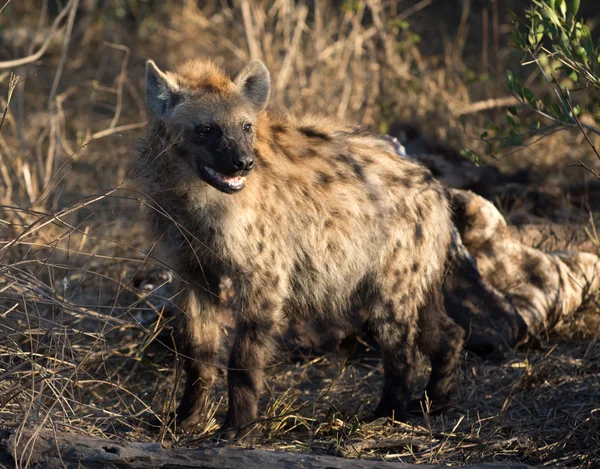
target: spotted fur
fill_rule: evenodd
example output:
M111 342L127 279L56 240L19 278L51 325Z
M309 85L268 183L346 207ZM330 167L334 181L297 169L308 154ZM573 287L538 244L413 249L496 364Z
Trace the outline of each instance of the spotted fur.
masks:
M517 312L524 322L528 336L544 336L558 323L564 318L572 315L584 302L590 293L600 289L600 258L592 253L573 251L559 251L547 253L524 244L512 236L504 218L492 203L470 191L449 190L454 210L456 226L462 237L462 242L476 263L479 275L493 288L508 295Z
M382 349L385 383L377 414L404 418L415 372L415 353L418 346L431 358L433 369L427 390L430 398L440 405L448 400L463 340L463 332L444 312L441 285L451 234L450 212L443 189L420 164L397 156L391 143L347 124L315 116L297 119L265 109L269 76L261 62L254 61L233 80L209 62L198 60L186 63L171 73L163 73L151 62L148 67L147 94L148 107L153 110L137 161L142 187L156 208L148 211L148 225L166 260L186 281L180 301L179 348L186 358L187 385L177 413L181 428L191 431L201 418L206 395L213 378L215 356L219 341L219 277L230 276L238 295L236 336L228 367L229 408L223 427L241 433L257 417L265 367L274 353L274 338L287 318L326 318L331 321L344 320L352 299L359 295L368 312L369 325ZM207 182L206 167L246 182L242 189L237 181L220 190ZM207 122L220 129L219 139L208 144L197 133Z

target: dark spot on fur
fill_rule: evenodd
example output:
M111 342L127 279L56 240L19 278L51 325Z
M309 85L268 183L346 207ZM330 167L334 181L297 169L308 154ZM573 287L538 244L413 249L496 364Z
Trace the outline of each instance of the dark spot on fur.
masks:
M334 251L338 248L337 244L331 241L328 241L327 246L327 250L330 251Z
M542 264L539 259L532 256L526 256L523 260L523 269L532 285L539 289L543 289L546 282Z
M322 186L326 186L330 185L333 181L333 177L331 175L321 172L317 172L317 178L318 184Z
M535 274L529 276L530 281L533 286L539 289L543 289L545 284L544 280L541 275Z
M300 127L298 128L299 132L306 136L310 138L321 139L319 140L327 141L332 140L330 136L310 126L305 126L307 127Z
M361 126L357 126L352 129L349 133L351 134L349 135L360 136L371 136L373 135L370 130L366 126L362 125Z
M333 220L329 218L325 220L324 225L325 228L331 228L333 225Z
M357 163L355 161L352 165L352 168L356 176L359 180L364 181L364 176L362 167Z
M423 176L423 182L425 183L429 183L434 180L434 178L431 172L427 171Z
M265 236L265 227L262 223L258 228L260 236L263 237Z
M379 195L374 192L369 192L368 197L371 202L376 202L380 200Z
M365 164L371 164L375 161L372 158L368 157L364 157L363 160Z
M307 147L303 155L304 157L311 158L316 157L318 154L316 150L317 149L311 148L309 147L308 149Z
M262 303L261 305L261 309L264 311L267 311L271 309L273 305L271 301L269 299L265 299Z
M253 230L253 225L250 224L246 226L245 231L247 235L248 235L252 234Z
M283 133L287 131L287 127L282 124L277 123L271 125L271 131L276 134L278 134Z
M419 166L420 167L407 168L404 172L405 176L411 179L412 180L416 180L418 177L423 175L423 168Z
M416 242L421 242L423 238L423 229L421 224L419 223L417 223L417 224L415 227L414 237Z
M259 241L257 246L259 254L260 253L262 253L264 249L264 243L261 241Z
M335 173L339 180L344 181L348 178L347 174L342 171L338 169L335 172Z
M387 183L391 185L400 184L402 184L403 180L398 176L394 174L390 175L389 175L387 179Z
M418 262L414 261L411 267L412 272L415 273L419 270L420 266Z
M337 161L341 162L350 166L353 171L355 175L360 181L364 181L365 177L363 171L363 169L353 156L349 155L338 155L336 158Z

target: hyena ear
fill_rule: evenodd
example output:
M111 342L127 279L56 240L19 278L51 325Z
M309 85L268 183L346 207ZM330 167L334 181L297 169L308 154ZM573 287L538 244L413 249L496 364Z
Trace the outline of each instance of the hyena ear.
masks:
M159 117L163 118L167 116L173 108L176 103L178 95L178 86L169 76L160 70L152 60L148 60L146 66L146 102L148 109Z
M246 98L257 112L262 111L266 106L268 101L270 89L270 75L265 65L259 60L252 60L237 76L234 81L239 93Z

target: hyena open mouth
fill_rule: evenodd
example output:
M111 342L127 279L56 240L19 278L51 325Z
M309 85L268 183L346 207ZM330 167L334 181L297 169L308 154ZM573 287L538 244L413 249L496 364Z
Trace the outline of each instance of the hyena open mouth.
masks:
M241 190L245 187L246 177L242 172L232 176L227 176L214 170L208 166L202 165L200 167L200 174L203 180L220 191L230 194Z

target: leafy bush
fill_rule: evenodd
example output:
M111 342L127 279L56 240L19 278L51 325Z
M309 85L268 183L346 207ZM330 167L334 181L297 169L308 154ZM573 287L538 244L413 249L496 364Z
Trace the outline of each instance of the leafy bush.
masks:
M537 89L524 85L519 75L507 69L508 87L518 104L508 108L504 124L489 122L479 137L486 143L486 154L495 156L508 147L522 147L534 138L540 138L562 129L577 128L585 134L591 132L600 135L600 130L597 126L600 122L600 45L595 45L589 29L578 15L580 0L532 0L532 6L526 10L524 20L515 15L513 43L519 55L522 67L537 67L528 81L537 76L543 85ZM473 150L465 150L463 154L472 159L479 158ZM464 127L466 118L463 114L459 119ZM588 143L595 149L589 138Z

